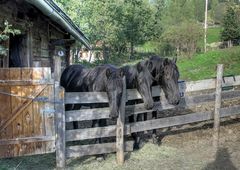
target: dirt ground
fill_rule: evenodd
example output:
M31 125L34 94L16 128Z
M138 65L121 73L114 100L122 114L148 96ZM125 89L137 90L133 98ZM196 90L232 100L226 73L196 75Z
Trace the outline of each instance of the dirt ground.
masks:
M75 159L67 160L67 169L80 170L147 170L223 170L233 170L240 169L240 119L236 119L227 124L225 123L221 123L220 136L220 143L218 151L215 156L212 146L212 130L211 126L204 126L199 129L194 128L190 130L185 130L174 132L165 136L162 136L161 144L159 145L153 144L150 140L144 144L142 148L136 151L130 153L126 153L126 160L124 166L117 166L115 159L115 154L111 154L106 157L106 160L99 162L93 156ZM46 154L44 155L23 157L6 159L0 159L0 169L9 169L40 170L55 169L55 154Z

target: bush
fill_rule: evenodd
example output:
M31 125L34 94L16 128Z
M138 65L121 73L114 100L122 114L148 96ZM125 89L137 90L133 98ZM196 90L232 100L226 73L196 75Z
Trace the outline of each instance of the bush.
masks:
M198 42L203 42L202 40L203 34L203 30L201 26L201 25L195 23L189 22L185 22L181 24L176 26L172 26L167 29L163 34L162 36L163 42L170 44L174 49L176 52L177 56L188 55L186 56L190 57L196 52L198 48L200 43Z

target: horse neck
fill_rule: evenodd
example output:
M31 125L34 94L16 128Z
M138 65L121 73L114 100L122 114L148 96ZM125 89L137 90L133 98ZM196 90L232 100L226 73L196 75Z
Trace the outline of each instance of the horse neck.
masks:
M136 88L136 86L137 82L136 82L138 74L137 69L135 66L125 66L121 68L125 71L124 72L126 80L126 84L127 88Z
M107 88L107 79L105 71L105 69L103 69L96 67L98 68L91 69L88 74L88 78L86 79L88 79L87 83L88 81L88 86L91 91L105 91L107 90L106 86Z
M165 61L161 58L160 57L157 61L153 60L152 59L153 63L152 61L153 64L151 72L150 70L152 76L154 79L154 80L153 84L155 85L159 84L158 85L161 83L157 82L157 78L162 77L163 75L162 70L163 72L164 67L163 69L163 61Z

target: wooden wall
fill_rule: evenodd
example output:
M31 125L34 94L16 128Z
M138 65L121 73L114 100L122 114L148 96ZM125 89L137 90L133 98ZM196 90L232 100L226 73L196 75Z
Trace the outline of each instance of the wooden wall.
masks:
M55 51L57 47L50 44L50 40L55 39L64 39L67 35L69 38L69 34L64 31L58 24L53 22L47 17L39 10L26 2L27 1L23 1L7 0L9 1L0 2L0 29L2 29L4 20L7 20L11 24L12 24L14 28L21 30L21 34L25 35L26 39L22 43L21 48L23 48L21 56L22 61L25 67L32 67L38 63L42 67L53 67L53 56L56 54ZM67 46L62 45L59 47L65 51L69 50ZM66 63L67 54L61 58L63 58L63 63Z

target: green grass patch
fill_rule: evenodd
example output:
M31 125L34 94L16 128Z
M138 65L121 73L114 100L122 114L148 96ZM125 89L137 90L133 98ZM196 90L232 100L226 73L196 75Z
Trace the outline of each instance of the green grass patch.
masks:
M220 42L221 41L220 36L220 32L221 34L222 27L214 27L212 28L208 28L207 33L207 43L210 43L208 44L215 42Z
M178 64L179 69L180 73L180 79L187 80L198 80L212 78L216 76L216 65L219 64L224 64L224 75L240 75L240 46L239 46L231 48L218 50L214 51L210 51L204 54L199 54L192 57L192 59L183 58L179 59Z
M143 53L156 52L158 48L158 42L150 41L148 42L147 42L144 44L135 48L135 50L139 53Z

